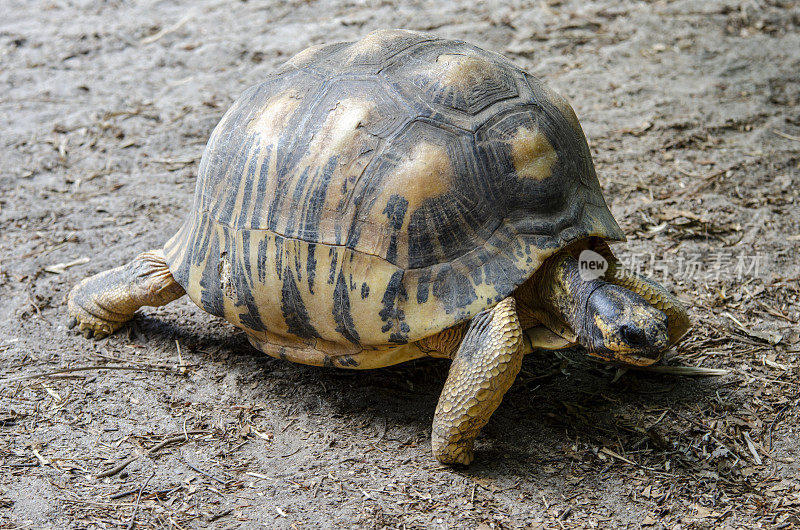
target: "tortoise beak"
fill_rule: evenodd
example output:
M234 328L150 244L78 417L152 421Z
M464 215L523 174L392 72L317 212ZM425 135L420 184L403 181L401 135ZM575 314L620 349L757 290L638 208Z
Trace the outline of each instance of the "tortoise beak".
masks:
M621 354L618 352L598 352L588 351L589 355L600 359L606 362L623 366L649 366L659 361L660 361L662 355L660 351L653 356L649 356L637 354Z

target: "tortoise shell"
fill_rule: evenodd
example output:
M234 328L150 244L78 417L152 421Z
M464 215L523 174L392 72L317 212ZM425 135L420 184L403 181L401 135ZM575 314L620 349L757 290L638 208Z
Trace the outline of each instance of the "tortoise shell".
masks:
M243 92L213 131L201 161L193 208L186 222L164 248L174 278L200 307L244 329L254 340L267 343L289 338L348 351L414 342L466 320L510 295L554 252L582 238L625 239L604 200L581 127L569 103L503 57L463 42L410 31L376 31L357 41L312 47L300 53L261 83Z

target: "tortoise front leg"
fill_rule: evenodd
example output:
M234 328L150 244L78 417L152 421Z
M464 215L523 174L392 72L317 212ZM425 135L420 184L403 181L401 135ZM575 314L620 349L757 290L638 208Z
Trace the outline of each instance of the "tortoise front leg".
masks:
M159 249L142 253L125 265L99 273L84 280L74 287L68 295L68 311L71 317L70 327L78 325L80 330L88 337L94 336L98 338L111 334L133 317L135 311L142 306L159 306L164 305L184 295L185 291L174 279L165 261L163 252Z
M475 316L454 358L436 409L432 431L432 452L441 463L469 465L473 458L473 449L475 438L497 408L520 370L523 357L523 335L516 311L514 298L508 297L492 308Z

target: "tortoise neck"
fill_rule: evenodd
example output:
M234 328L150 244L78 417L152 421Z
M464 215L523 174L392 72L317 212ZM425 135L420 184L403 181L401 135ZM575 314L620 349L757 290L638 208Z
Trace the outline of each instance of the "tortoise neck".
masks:
M578 261L568 252L562 251L548 259L543 265L528 291L522 295L531 299L532 303L544 313L557 322L567 325L573 333L579 336L584 328L587 314L587 306L589 299L594 292L605 285L604 281L598 279L586 280L581 277Z

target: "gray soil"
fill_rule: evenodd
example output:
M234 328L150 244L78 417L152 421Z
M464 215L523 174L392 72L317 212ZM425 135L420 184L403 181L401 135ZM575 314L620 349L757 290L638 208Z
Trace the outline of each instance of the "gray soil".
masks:
M791 1L523 2L290 2L122 2L5 0L0 25L0 300L0 528L19 528L214 527L506 528L530 525L574 527L788 527L800 525L800 442L798 438L798 285L800 150L800 6ZM449 364L428 359L370 372L319 369L274 360L251 349L242 333L183 299L163 308L143 310L121 333L95 342L67 330L64 297L78 280L162 245L189 212L198 162L211 130L232 101L290 56L313 43L353 39L385 26L410 28L470 41L506 55L570 99L586 130L606 197L630 241L617 249L630 262L649 268L690 307L695 330L671 352L665 364L726 369L726 375L699 378L644 371L621 371L590 360L581 350L530 355L512 389L477 441L477 461L466 470L441 466L430 456L430 422ZM137 457L119 472L102 475L130 457Z

